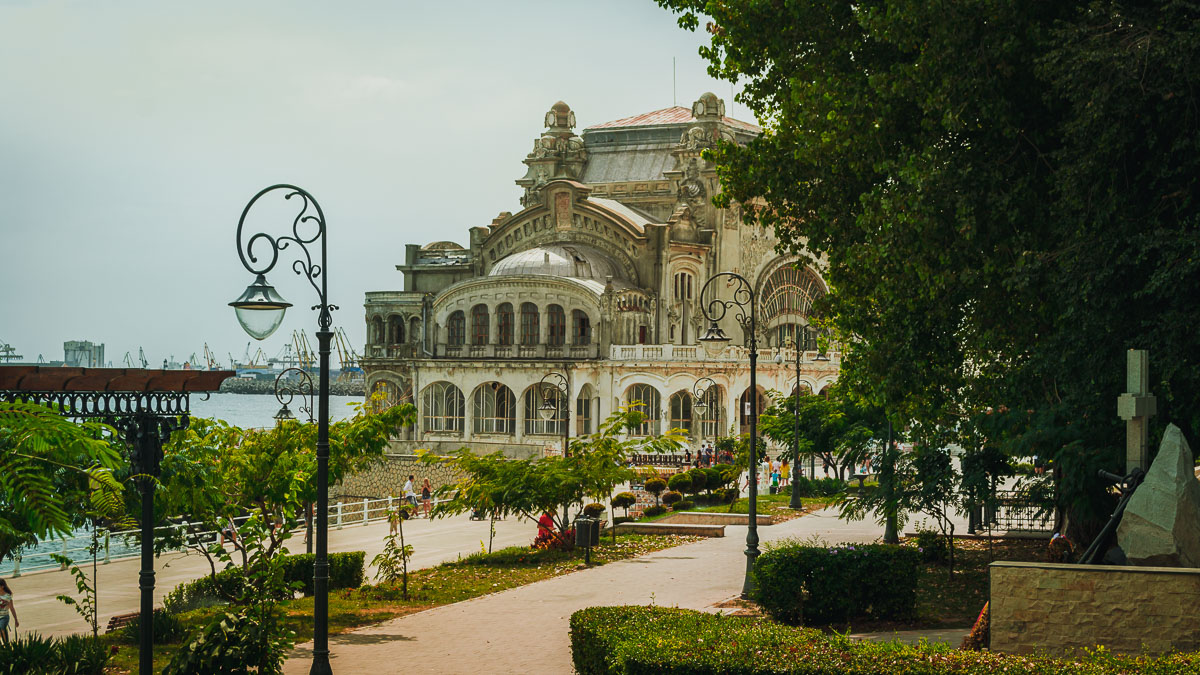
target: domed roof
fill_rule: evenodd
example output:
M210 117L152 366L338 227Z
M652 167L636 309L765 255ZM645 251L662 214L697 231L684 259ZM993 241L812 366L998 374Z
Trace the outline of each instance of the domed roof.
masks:
M570 243L566 244L548 244L532 248L512 254L495 263L489 272L489 276L524 275L545 275L593 280L604 283L607 278L624 279L618 267L607 255L591 247Z
M436 241L422 246L420 250L426 251L447 250L465 250L462 246L453 242L447 241Z

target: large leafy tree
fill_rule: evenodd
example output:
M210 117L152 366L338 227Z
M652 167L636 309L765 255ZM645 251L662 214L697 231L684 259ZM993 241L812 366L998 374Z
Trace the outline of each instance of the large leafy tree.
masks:
M1014 455L1036 447L1054 460L1055 499L1084 537L1107 509L1094 469L1120 467L1121 429L1113 414L1113 398L1124 390L1124 349L1150 348L1161 423L1175 422L1193 437L1200 428L1200 370L1193 366L1200 306L1188 290L1200 285L1200 237L1197 209L1200 32L1192 2L978 0L950 3L898 0L707 1L658 0L693 30L704 20L712 43L702 49L713 75L746 83L739 100L752 109L766 131L744 149L726 144L711 153L726 192L717 199L742 201L761 225L775 228L786 250L821 259L832 289L822 309L846 344L842 379L898 419L965 432L987 407L1011 410L984 441Z
M122 486L114 476L114 471L122 469L126 464L112 428L95 421L74 422L51 407L27 403L0 403L0 562L22 549L48 537L67 534L91 516L112 517L122 513Z
M776 402L759 418L759 428L763 435L783 447L781 456L796 464L803 456L814 455L830 466L835 467L839 478L845 478L847 469L864 460L879 439L881 429L886 430L886 422L881 411L852 398L841 383L830 386L828 395L817 396L801 393ZM795 456L796 427L799 427L799 457Z

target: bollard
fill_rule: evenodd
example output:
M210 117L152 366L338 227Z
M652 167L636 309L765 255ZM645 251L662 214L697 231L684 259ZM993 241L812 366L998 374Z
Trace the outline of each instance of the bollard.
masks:
M367 526L369 523L369 499L363 498L363 526Z
M336 530L342 530L342 503L343 502L339 501L336 506Z
M14 563L12 575L14 577L21 577L20 567L21 557L20 553L17 553L14 558Z
M103 564L109 564L110 560L110 549L109 544L110 534L108 529L106 529L104 535L104 555Z

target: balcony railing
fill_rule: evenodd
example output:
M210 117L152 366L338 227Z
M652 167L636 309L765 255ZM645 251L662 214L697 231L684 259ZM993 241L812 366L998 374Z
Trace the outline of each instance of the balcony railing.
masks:
M665 345L612 345L609 359L616 361L714 361L727 362L748 361L749 353L746 347L728 345L714 357L709 357L704 349L695 345ZM774 359L781 351L785 363L794 363L796 351L786 348L760 348L758 358L760 363ZM813 363L818 355L818 351L805 351L801 361L806 364ZM840 362L840 352L830 352L825 354L831 364Z

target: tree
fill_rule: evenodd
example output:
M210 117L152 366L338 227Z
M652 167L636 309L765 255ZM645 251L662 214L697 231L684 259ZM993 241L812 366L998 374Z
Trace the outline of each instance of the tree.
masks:
M700 0L656 0L694 31L705 12L711 43L701 49L712 75L746 83L740 97L767 129L745 148L726 143L708 153L722 182L721 206L740 201L751 219L776 231L783 250L820 263L831 290L817 309L843 346L842 382L898 419L970 434L969 423L988 407L1030 412L988 441L1012 457L1038 444L1054 466L1052 498L1085 541L1110 508L1095 469L1120 467L1120 426L1111 412L1112 398L1124 390L1124 349L1144 345L1153 350L1160 405L1155 431L1172 421L1194 436L1200 429L1200 372L1192 366L1200 307L1177 289L1200 286L1199 111L1200 47L1192 4L1178 0L1150 4L1127 1L925 3L907 0L717 3Z
M857 400L842 385L833 384L825 397L805 394L794 395L774 404L760 417L759 428L763 435L783 447L781 457L795 463L801 460L795 454L794 436L797 416L799 417L800 449L802 454L812 454L836 469L839 479L845 479L847 469L867 458L878 436L876 430L887 424L880 411Z
M677 429L657 437L621 437L640 425L645 416L631 406L624 406L604 421L594 435L571 440L570 455L518 460L505 457L501 451L481 456L464 447L443 458L426 451L419 453L423 462L446 464L462 479L438 489L440 500L434 511L435 516L459 514L485 506L502 516L513 514L536 521L542 513L550 514L558 531L565 532L570 526L568 507L586 500L608 500L615 488L637 475L627 465L632 454L651 452L674 452L684 441Z
M127 466L112 427L93 421L73 422L54 408L30 403L0 403L0 562L22 549L49 537L65 535L84 522L88 513L118 519L123 511L122 494L124 488L113 473Z

